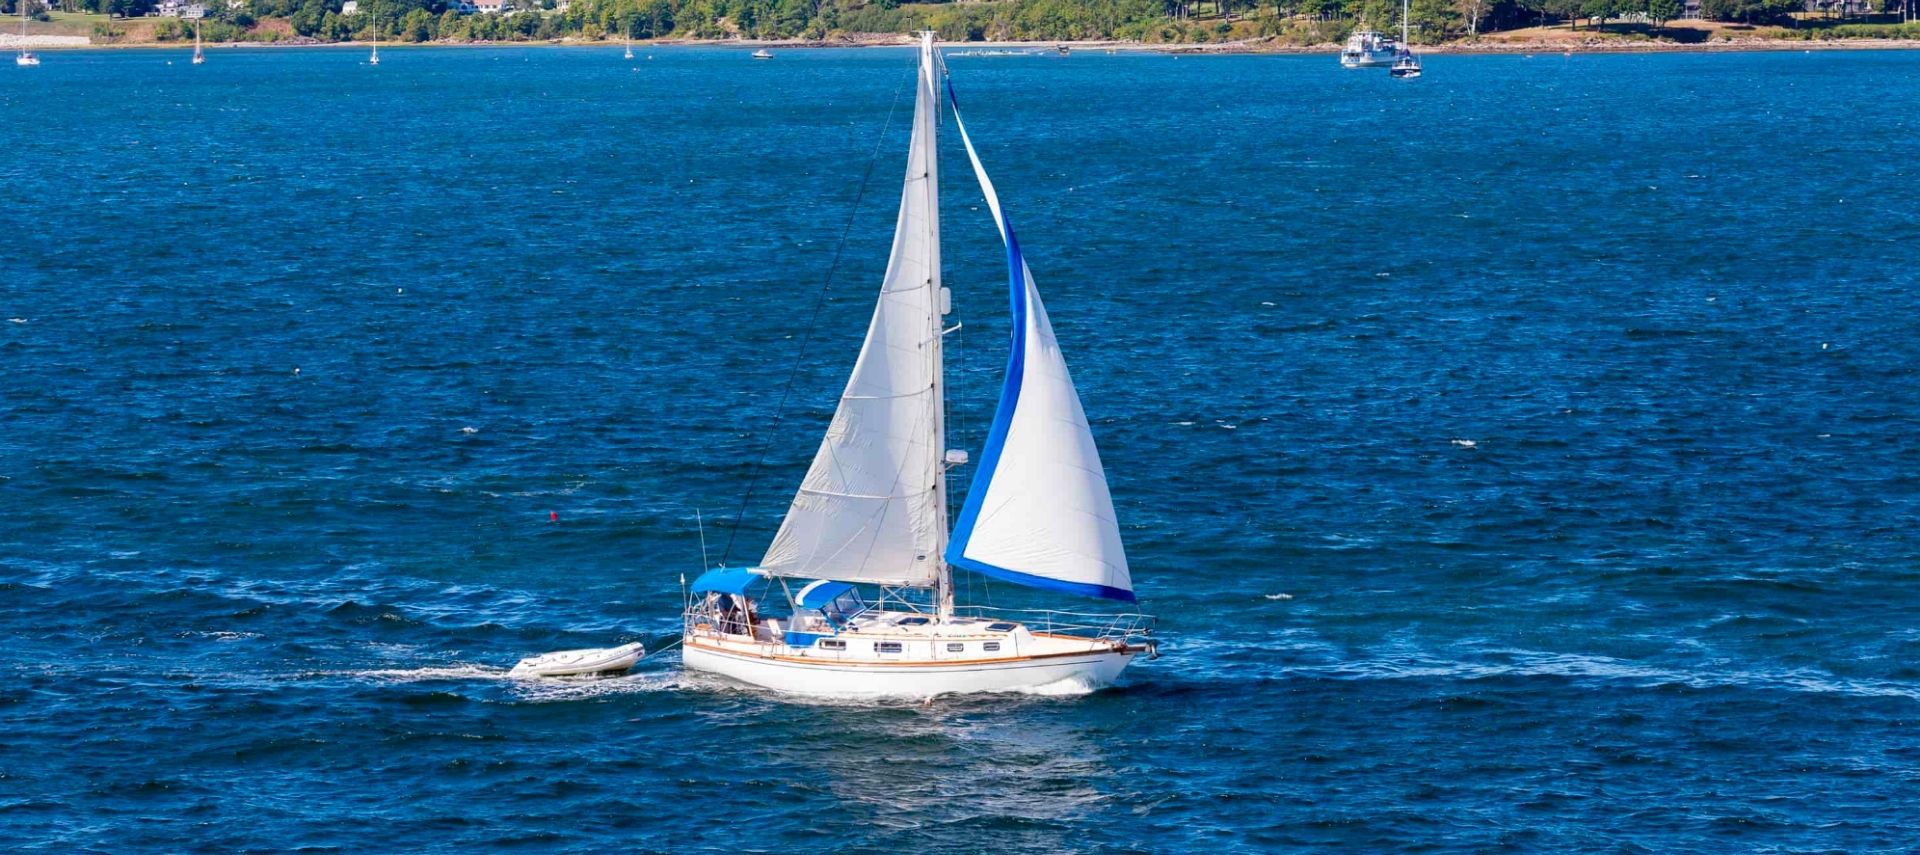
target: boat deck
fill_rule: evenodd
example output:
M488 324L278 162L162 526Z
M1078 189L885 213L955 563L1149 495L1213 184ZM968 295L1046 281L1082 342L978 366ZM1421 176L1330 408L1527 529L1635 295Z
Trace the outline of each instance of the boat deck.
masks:
M954 617L943 621L928 615L909 612L878 611L862 614L836 629L817 619L796 627L781 619L757 619L748 634L742 626L729 633L713 622L689 621L686 643L740 654L833 663L923 663L956 664L1136 651L1123 637L1092 637L1032 629L1023 622L979 617Z

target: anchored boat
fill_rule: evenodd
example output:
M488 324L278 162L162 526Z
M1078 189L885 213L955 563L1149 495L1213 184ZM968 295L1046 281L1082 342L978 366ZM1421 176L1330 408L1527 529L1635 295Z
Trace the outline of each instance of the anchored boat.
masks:
M25 3L20 4L21 17L21 42L20 49L15 58L16 66L21 67L33 67L41 64L41 59L27 48L27 23L28 17Z
M1390 69L1390 75L1397 79L1416 79L1422 76L1422 67L1419 59L1410 51L1409 24L1409 11L1408 0L1403 0L1402 28L1401 45L1398 55Z
M1341 65L1345 68L1359 68L1388 67L1393 63L1398 53L1398 46L1390 35L1370 30L1361 30L1350 35L1340 54Z
M967 134L950 84L945 87L959 134L1007 252L1013 332L1007 370L997 411L963 507L949 528L948 470L968 464L966 452L946 449L942 340L951 297L942 284L937 142L942 72L931 32L921 36L916 107L894 244L866 338L830 426L778 532L758 567L708 570L688 590L683 637L684 665L779 691L804 694L924 697L947 693L1094 688L1109 683L1139 654L1152 652L1151 618L1140 614L1019 613L954 603L953 568L1045 590L1134 602L1130 573L1103 470L1081 403L1010 222ZM771 613L780 599L791 609L785 616Z

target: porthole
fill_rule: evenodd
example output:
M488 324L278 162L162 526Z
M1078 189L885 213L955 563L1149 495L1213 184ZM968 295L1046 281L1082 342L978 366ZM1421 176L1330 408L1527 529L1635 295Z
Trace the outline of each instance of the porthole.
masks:
M946 652L963 652L965 648L964 643L946 643Z
M985 642L982 646L984 651L995 652L1000 650L1001 646L1000 642Z
M846 646L846 642L842 640L825 639L821 639L816 642L817 647L826 650L844 650Z
M902 652L902 644L898 642L876 642L874 648L876 653L898 653Z

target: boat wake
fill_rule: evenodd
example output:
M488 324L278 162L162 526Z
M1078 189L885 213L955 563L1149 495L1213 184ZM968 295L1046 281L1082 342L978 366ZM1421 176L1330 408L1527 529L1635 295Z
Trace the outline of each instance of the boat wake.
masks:
M677 669L637 672L615 677L519 677L511 675L506 667L459 663L450 665L409 668L377 668L302 673L299 678L340 679L382 685L393 685L436 682L495 683L503 685L515 700L537 703L580 700L630 694L707 689L710 685Z
M457 664L445 666L398 669L367 669L311 673L304 676L344 677L382 683L405 683L435 681L508 680L508 668L468 664Z
M1040 697L1075 697L1089 695L1097 691L1100 687L1091 684L1084 680L1073 678L1069 678L1051 683L1018 689L1015 693Z
M589 678L558 678L512 679L513 693L518 700L534 703L567 702L627 695L696 690L704 687L697 678L691 679L678 669L632 673L617 677Z

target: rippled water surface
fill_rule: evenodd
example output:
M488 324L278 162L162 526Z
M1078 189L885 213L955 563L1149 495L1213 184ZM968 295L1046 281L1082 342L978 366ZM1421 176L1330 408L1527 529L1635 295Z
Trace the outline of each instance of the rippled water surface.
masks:
M532 651L673 638L680 577L701 569L700 515L712 561L753 562L773 531L850 366L885 258L905 146L909 52L657 50L623 63L617 49L394 49L373 69L356 50L217 50L197 69L181 51L57 52L0 85L0 640L0 844L42 851L772 851L1769 850L1904 850L1920 839L1920 320L1916 320L1920 53L1434 57L1418 83L1338 69L1331 57L954 57L955 82L1047 299L1104 452L1143 606L1160 616L1167 654L1093 696L954 699L895 705L782 702L680 672L670 652L625 679L545 686L505 682L501 669ZM952 343L954 445L978 448L1005 348L1002 254L956 150L947 148L947 273L964 327ZM972 581L976 601L1085 607Z

